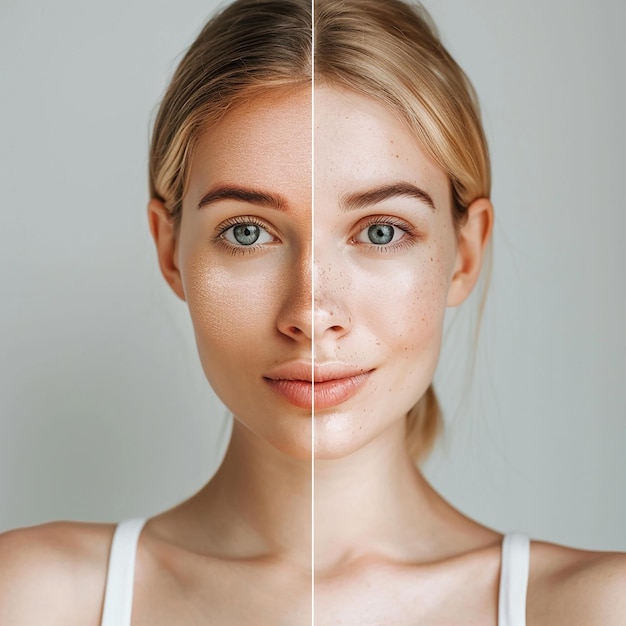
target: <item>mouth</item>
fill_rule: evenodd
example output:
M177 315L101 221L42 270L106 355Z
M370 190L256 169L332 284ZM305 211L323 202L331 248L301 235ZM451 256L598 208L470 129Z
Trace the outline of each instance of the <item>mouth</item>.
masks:
M373 369L356 368L345 364L335 363L313 366L303 363L292 363L279 368L263 378L273 390L294 406L301 408L315 411L337 406L347 401L355 395L367 381Z

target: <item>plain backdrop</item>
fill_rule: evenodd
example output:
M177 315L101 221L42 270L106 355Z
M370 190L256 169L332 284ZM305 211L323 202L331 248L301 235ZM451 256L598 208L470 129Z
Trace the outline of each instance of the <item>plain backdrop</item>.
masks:
M231 427L225 410L212 395L201 371L186 309L169 291L159 273L146 222L148 138L157 103L180 57L217 4L209 0L113 0L91 4L79 0L0 1L0 284L0 530L57 519L113 521L135 515L152 515L190 495L207 481L219 463ZM538 538L589 548L626 550L626 402L623 391L626 356L623 242L626 226L623 198L626 92L626 42L621 32L626 6L617 0L525 0L430 0L426 2L448 47L470 76L479 93L493 160L496 213L493 276L476 351L474 337L475 298L451 325L435 383L448 419L446 435L425 468L427 476L451 502L473 517L500 530L522 530Z

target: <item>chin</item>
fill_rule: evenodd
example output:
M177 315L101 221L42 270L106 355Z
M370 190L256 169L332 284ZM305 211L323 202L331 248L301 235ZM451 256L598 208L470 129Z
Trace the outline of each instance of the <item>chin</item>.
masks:
M269 442L278 450L278 451L291 458L298 461L312 462L313 452L312 438L310 432L309 433L308 438L294 438Z
M314 456L316 461L330 461L348 457L362 449L367 447L389 429L390 424L376 424L371 420L359 420L348 414L336 412L331 414L325 413L315 415L315 439Z
M271 420L248 420L237 417L234 418L240 424L238 429L255 449L275 450L282 455L300 461L311 461L313 454L313 443L310 413L309 415L292 414L276 416Z

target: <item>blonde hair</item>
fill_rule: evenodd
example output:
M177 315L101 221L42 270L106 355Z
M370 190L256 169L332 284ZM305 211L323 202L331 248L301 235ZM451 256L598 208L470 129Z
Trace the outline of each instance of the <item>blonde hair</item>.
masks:
M182 201L195 144L202 131L219 120L227 111L260 92L274 88L311 84L313 53L315 82L340 85L376 99L398 113L419 142L450 179L454 225L462 226L470 202L490 194L490 162L476 95L466 75L442 45L434 25L423 7L398 0L315 0L312 8L310 0L237 0L206 24L181 62L164 97L156 119L150 153L150 194L163 202L176 225L180 224ZM407 443L412 457L418 461L429 451L442 427L442 415L432 384L407 417Z

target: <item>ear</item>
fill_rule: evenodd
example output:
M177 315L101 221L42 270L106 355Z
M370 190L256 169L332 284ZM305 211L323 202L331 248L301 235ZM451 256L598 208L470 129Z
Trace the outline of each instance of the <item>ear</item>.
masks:
M492 231L494 217L492 204L488 198L479 198L472 202L467 209L467 219L457 235L457 252L455 266L448 293L447 305L453 307L462 303L471 292L478 279L484 256L484 252Z
M179 298L186 300L178 265L177 252L177 244L178 236L174 225L163 203L156 198L152 198L148 205L148 216L150 228L156 247L161 271L167 282Z

